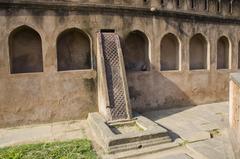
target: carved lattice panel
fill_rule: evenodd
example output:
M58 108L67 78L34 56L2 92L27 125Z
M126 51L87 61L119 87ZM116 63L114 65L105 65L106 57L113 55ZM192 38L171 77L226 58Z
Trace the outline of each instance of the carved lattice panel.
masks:
M102 33L103 53L105 65L107 81L108 91L110 103L110 111L113 120L124 119L128 118L127 117L127 104L125 99L124 90L123 80L120 74L121 74L120 65L120 60L118 54L118 47L121 45L117 45L117 41L116 37L117 35L113 33Z

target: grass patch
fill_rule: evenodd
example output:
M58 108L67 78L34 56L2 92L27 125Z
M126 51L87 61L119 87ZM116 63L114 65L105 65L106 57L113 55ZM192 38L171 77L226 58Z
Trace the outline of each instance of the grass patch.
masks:
M0 150L0 159L97 159L96 154L93 149L90 141L86 139L81 139L83 140L75 140L64 142L41 143L37 144L30 144L17 146L2 148Z

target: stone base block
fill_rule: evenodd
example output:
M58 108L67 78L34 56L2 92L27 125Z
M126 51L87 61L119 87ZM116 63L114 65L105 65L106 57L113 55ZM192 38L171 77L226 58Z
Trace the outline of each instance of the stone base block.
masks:
M113 153L125 151L133 149L138 149L159 144L168 143L172 142L172 140L169 136L168 131L162 127L145 117L140 115L135 115L132 120L126 121L111 122L107 122L101 114L97 113L90 113L88 116L88 122L92 132L95 137L97 141L103 148L107 153Z

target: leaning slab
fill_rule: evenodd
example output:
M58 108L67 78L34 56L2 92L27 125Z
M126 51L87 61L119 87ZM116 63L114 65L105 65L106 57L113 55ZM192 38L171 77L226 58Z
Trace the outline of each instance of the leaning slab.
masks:
M133 149L137 149L149 146L172 142L172 139L170 138L167 130L150 120L145 117L140 115L136 115L132 120L120 121L111 123L106 121L102 115L98 113L90 113L88 117L88 122L90 127L93 134L96 138L98 142L98 144L102 146L106 153L113 153L125 151ZM139 127L134 131L130 131L130 126L135 127ZM125 131L120 129L120 127L125 127ZM129 128L129 133L128 131Z

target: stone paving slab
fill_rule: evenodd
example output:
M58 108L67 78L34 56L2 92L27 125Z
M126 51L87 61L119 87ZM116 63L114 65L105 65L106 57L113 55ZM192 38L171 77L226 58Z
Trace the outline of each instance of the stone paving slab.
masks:
M59 141L75 139L86 138L84 132L85 127L86 125L86 121L81 120L77 120L75 121L70 121L53 123L36 125L32 125L16 127L0 129L0 147L10 146L12 145L28 143L32 143L48 141L53 141L57 140Z
M193 158L186 154L182 154L184 153L180 154L178 154L170 155L165 157L161 157L158 159L193 159Z
M235 158L232 146L231 145L230 140L228 137L228 133L227 129L223 130L221 135L211 139L203 141L192 143L186 145L189 149L204 156L209 159L233 159Z
M183 140L183 143L189 151L193 152L196 156L191 158L210 159L235 159L236 157L234 149L232 145L229 133L228 116L228 102L220 102L222 103L217 103L201 105L193 107L189 107L173 109L157 111L147 112L143 114L151 119L180 136Z
M144 115L149 118L168 129L176 133L183 139L189 141L187 142L192 142L202 140L210 139L210 131L215 130L220 130L224 128L228 127L228 102L220 102L222 103L217 103L201 105L193 107L189 107L163 110L147 112L142 115Z
M141 156L137 156L129 158L125 158L128 159L208 159L203 156L198 154L197 153L190 150L185 147L186 146L180 146L182 147L178 147L171 149L154 153L142 155Z

